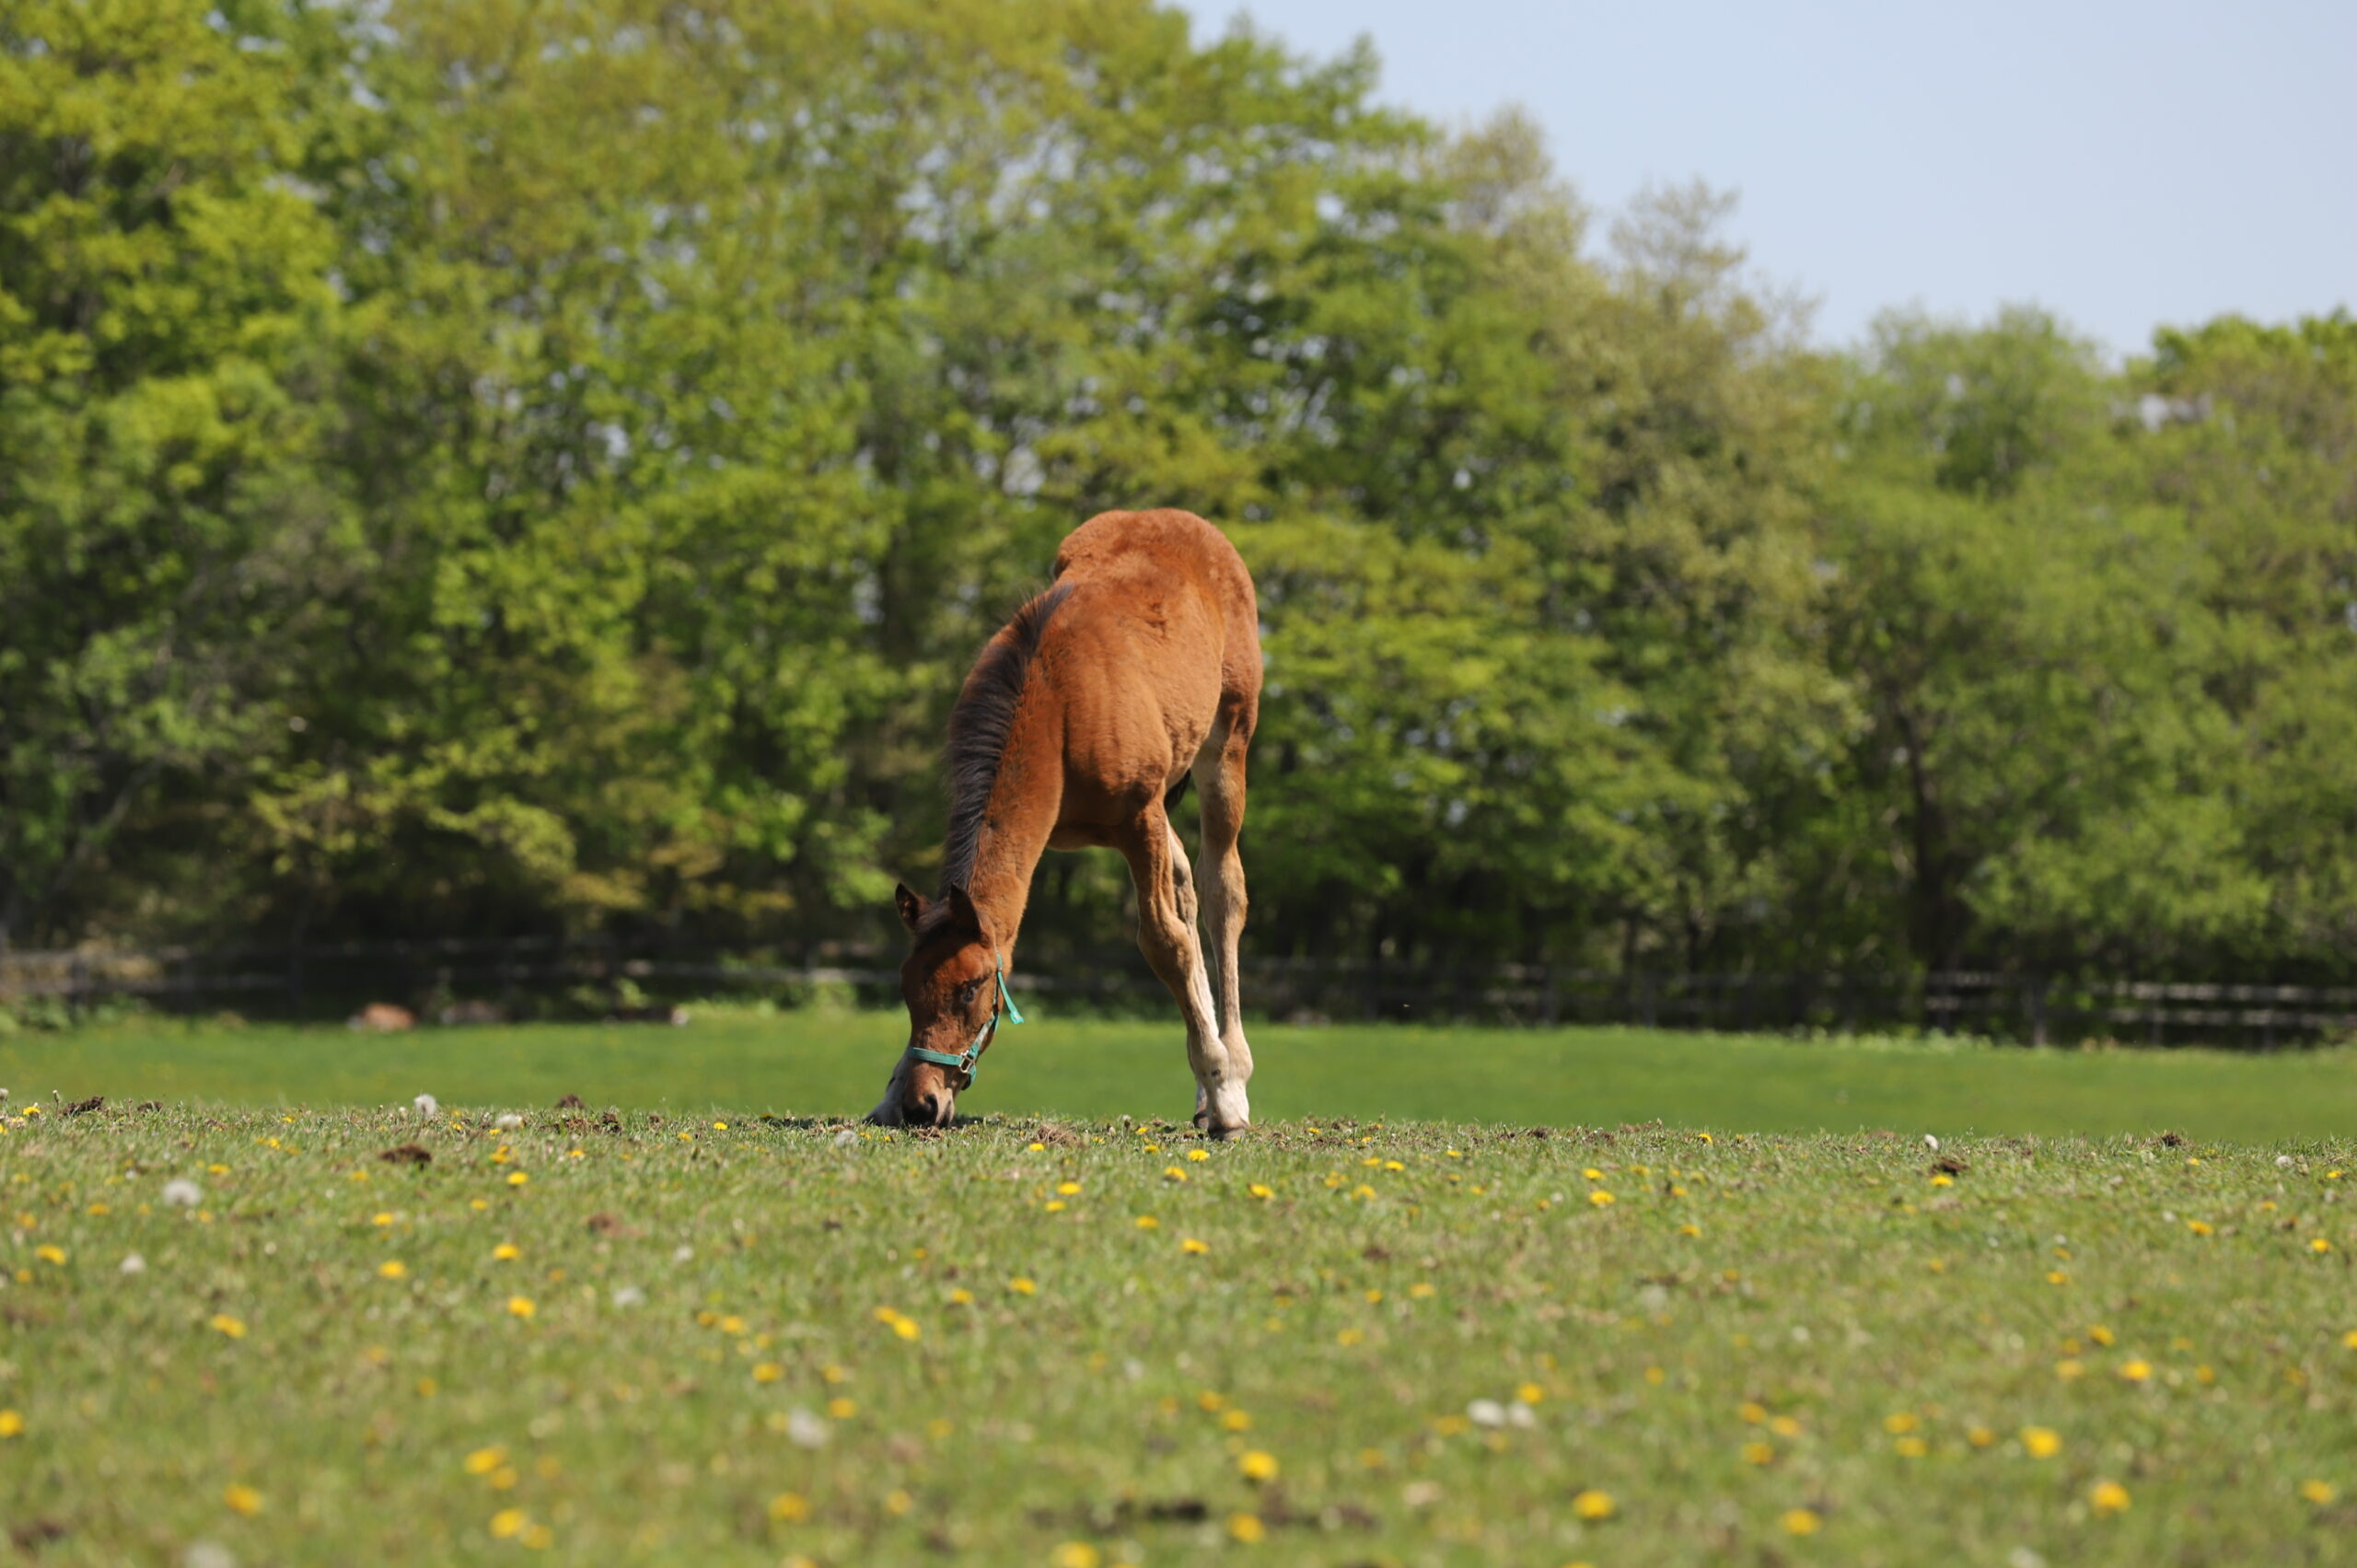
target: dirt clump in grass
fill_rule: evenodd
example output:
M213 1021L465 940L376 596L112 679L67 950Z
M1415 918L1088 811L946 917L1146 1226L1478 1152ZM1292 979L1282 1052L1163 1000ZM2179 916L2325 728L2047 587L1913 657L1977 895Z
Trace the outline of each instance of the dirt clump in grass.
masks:
M430 1165L433 1159L433 1154L422 1145L412 1142L382 1151L377 1156L381 1161L397 1165Z

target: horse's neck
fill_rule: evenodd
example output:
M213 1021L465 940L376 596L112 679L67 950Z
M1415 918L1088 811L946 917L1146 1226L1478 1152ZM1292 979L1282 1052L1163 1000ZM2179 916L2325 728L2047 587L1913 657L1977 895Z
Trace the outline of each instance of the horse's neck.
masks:
M999 946L1001 957L1010 963L1026 909L1034 871L1048 847L1062 795L1061 779L1044 778L1036 767L1004 767L996 779L978 840L969 890Z

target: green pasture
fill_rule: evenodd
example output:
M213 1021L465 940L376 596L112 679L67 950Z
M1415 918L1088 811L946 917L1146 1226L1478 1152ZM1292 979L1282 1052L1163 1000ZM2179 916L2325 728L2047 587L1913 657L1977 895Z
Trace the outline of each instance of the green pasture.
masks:
M1808 1041L1613 1028L1533 1030L1393 1026L1303 1028L1257 1026L1255 1112L1264 1118L1351 1117L1617 1126L1625 1123L1784 1132L1869 1130L2095 1134L2166 1131L2247 1143L2357 1132L2357 1051L2250 1056L2209 1051L2045 1051L1897 1041ZM796 1115L863 1113L876 1101L903 1035L893 1015L718 1012L679 1028L643 1026L539 1026L365 1037L344 1029L192 1025L150 1020L72 1031L0 1036L0 1084L26 1095L205 1101L250 1106L405 1104L422 1091L460 1104L545 1105L570 1092L595 1107L750 1109ZM1191 1086L1176 1023L1060 1021L1051 1016L1004 1032L959 1109L965 1114L1170 1115L1191 1109Z
M668 1029L536 1028L376 1039L322 1030L128 1026L0 1040L10 1109L0 1117L0 1537L41 1564L611 1563L819 1565L1490 1564L2345 1562L2357 1556L2357 1233L2350 1061L1794 1043L1620 1032L1262 1028L1256 1131L1213 1145L1184 1125L1185 1074L1167 1028L1043 1022L1005 1037L959 1130L920 1136L857 1126L895 1044L890 1018L734 1017Z

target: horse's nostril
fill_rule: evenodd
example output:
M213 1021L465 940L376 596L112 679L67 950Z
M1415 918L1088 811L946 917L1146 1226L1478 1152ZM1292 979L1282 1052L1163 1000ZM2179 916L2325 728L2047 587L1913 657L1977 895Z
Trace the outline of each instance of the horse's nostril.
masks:
M917 1115L911 1119L922 1125L938 1125L939 1102L937 1094L928 1093L922 1097L917 1105Z

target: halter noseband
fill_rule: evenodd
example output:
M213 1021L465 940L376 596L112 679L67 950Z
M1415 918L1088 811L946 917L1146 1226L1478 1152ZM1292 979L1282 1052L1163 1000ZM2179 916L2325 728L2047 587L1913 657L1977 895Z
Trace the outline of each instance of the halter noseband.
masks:
M993 950L995 994L991 1016L963 1052L953 1054L910 1046L907 1053L914 1059L955 1069L964 1074L966 1082L958 1087L970 1086L975 1078L980 1056L993 1036L1003 1014L1009 1026L1022 1024L1025 1020L1012 998L999 955Z

